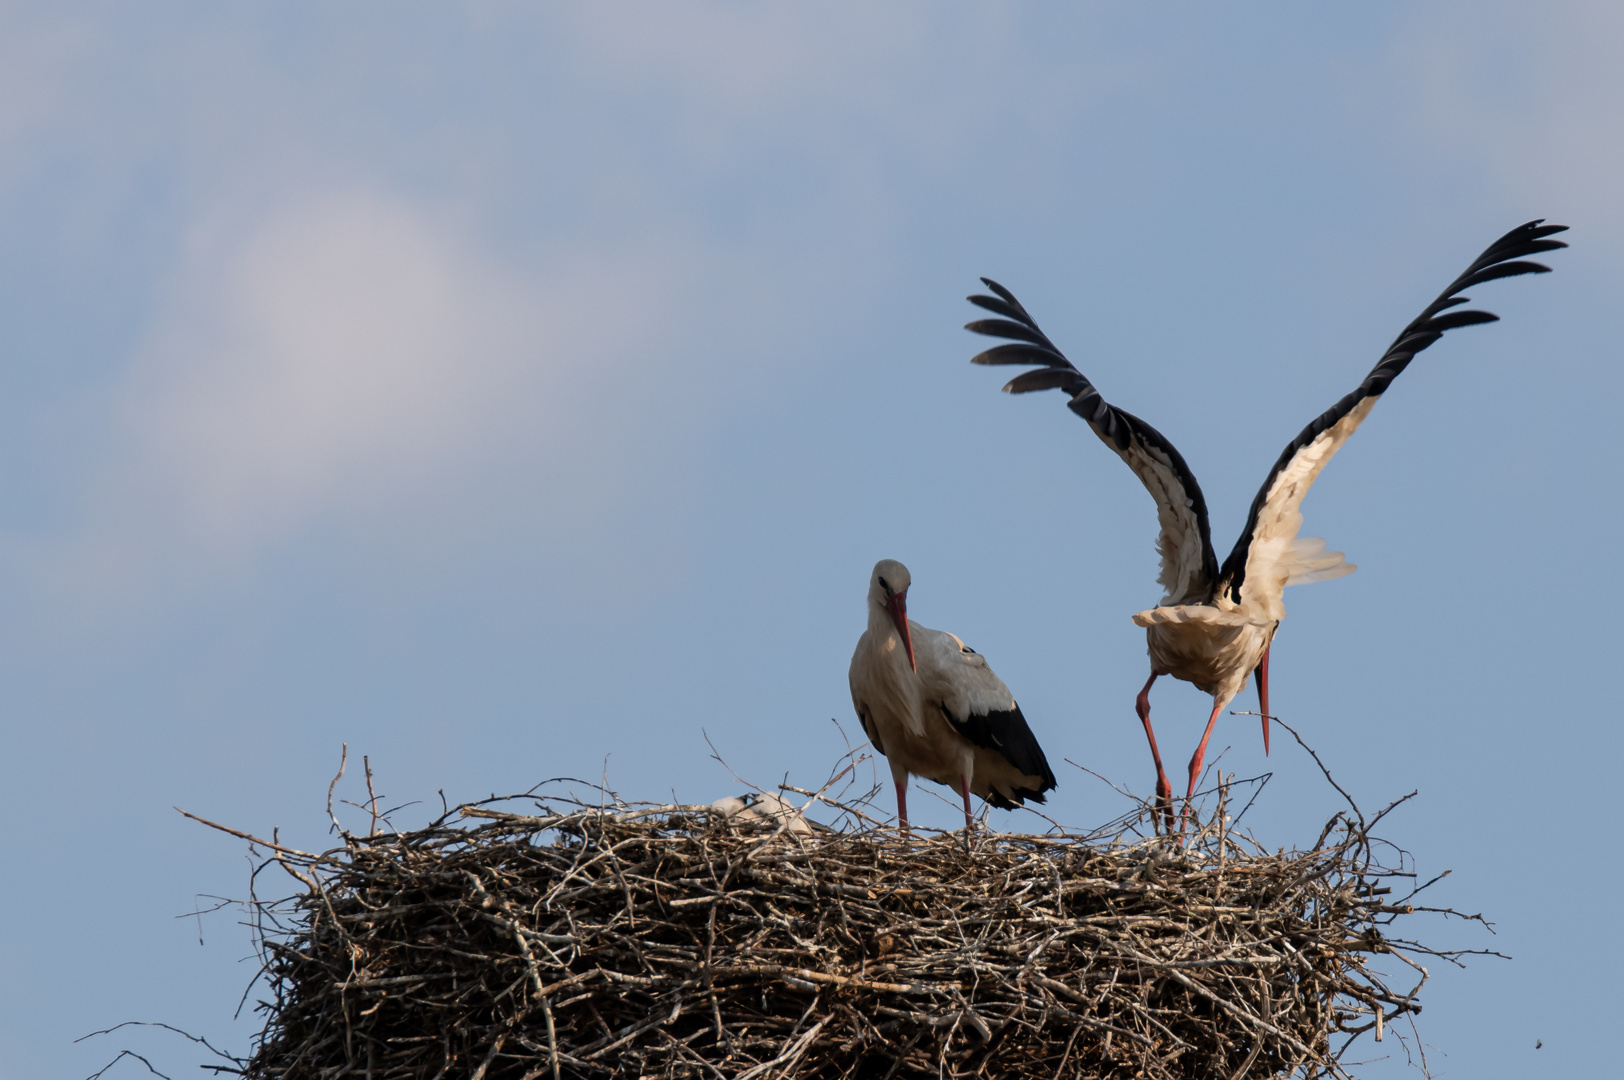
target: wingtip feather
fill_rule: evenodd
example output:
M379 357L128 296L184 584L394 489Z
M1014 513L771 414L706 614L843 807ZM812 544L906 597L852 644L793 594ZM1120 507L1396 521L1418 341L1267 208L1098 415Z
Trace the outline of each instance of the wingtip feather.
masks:
M981 277L980 279L986 287L998 296L1007 302L1019 305L1012 292L993 279L986 277Z

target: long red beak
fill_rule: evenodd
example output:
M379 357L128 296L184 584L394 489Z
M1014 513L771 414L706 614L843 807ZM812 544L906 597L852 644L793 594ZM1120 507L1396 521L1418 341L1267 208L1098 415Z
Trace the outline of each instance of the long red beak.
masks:
M1266 647L1258 667L1253 671L1258 690L1264 746L1266 757L1269 753L1270 733L1269 693L1268 687L1269 649Z
M887 602L887 609L901 637L907 652L911 669L917 672L917 667L908 624L905 601L906 592L893 594Z

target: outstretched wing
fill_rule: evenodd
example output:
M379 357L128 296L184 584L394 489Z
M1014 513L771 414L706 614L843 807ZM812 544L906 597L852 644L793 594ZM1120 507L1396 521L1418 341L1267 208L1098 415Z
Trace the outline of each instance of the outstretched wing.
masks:
M1013 342L988 349L971 359L974 364L1040 364L1041 368L1021 374L1004 386L1004 391L1016 394L1058 388L1071 395L1070 409L1086 420L1101 440L1125 461L1156 501L1160 529L1156 544L1162 565L1157 580L1164 590L1163 604L1198 603L1210 599L1218 579L1218 565L1211 541L1205 498L1184 459L1166 438L1143 420L1109 404L1041 330L1011 292L989 278L980 279L996 296L971 295L968 301L1003 317L968 322L966 330Z
M1340 577L1354 569L1338 552L1325 552L1323 540L1297 537L1301 524L1300 503L1323 467L1359 426L1391 382L1415 356L1452 328L1496 321L1499 317L1478 309L1443 313L1469 301L1460 291L1499 278L1550 271L1544 264L1520 260L1525 256L1568 246L1546 238L1567 229L1561 225L1544 225L1541 218L1506 233L1477 258L1450 286L1401 332L1361 384L1302 430L1281 454L1251 505L1245 528L1221 570L1222 591L1263 618L1278 619L1284 615L1280 591L1286 586Z

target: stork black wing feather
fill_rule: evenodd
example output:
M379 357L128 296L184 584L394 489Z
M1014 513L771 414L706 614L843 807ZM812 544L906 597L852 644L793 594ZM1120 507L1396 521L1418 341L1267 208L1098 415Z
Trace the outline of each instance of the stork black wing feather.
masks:
M988 319L974 321L966 325L965 329L984 335L1025 342L1053 348L1052 344L1045 335L1030 323L1001 319Z
M1549 272L1549 268L1534 262L1511 262L1531 254L1567 247L1566 243L1545 238L1568 229L1562 225L1546 225L1538 218L1506 233L1492 244L1401 332L1359 386L1302 430L1285 449L1266 478L1252 504L1242 534L1221 568L1220 577L1231 596L1239 602L1246 569L1246 562L1259 517L1276 478L1302 450L1368 398L1379 396L1412 359L1452 328L1497 321L1498 317L1488 312L1469 310L1442 316L1438 313L1468 302L1459 292L1480 283L1520 274Z
M1457 286L1462 289L1498 279L1532 273L1549 273L1550 268L1542 264L1529 261L1514 261L1490 267L1475 274Z
M1499 317L1490 312L1475 310L1466 310L1438 316L1424 324L1427 330L1440 336L1445 331L1463 326L1490 323L1499 321Z
M1004 301L1012 306L1017 312L1017 318L1028 322L1032 321L1024 308L1010 291L990 278L981 277L983 284Z
M997 346L986 350L972 358L971 363L982 365L1035 364L1053 367L1064 367L1070 369L1062 355L1045 346L1023 343Z
M1023 774L1042 778L1041 790L1030 794L1039 802L1044 802L1042 792L1056 787L1056 780L1043 752L1017 704L1012 702L1010 709L970 715L961 721L945 708L941 711L956 731L972 744L1001 754L1009 763Z
M1041 368L1024 373L1009 381L1003 388L1006 392L1017 394L1059 388L1075 391L1076 385L1081 377L1075 372L1065 368Z
M1023 344L992 347L973 358L977 364L1033 363L1042 367L1015 377L1003 387L1013 394L1059 388L1070 394L1069 408L1089 423L1097 436L1127 461L1158 503L1163 522L1163 540L1167 539L1167 521L1176 520L1183 529L1193 523L1201 545L1200 567L1169 566L1182 553L1177 544L1159 542L1163 560L1163 584L1176 593L1176 600L1209 592L1216 583L1218 564L1211 543L1207 507L1199 485L1181 454L1168 440L1146 422L1109 404L1038 326L1010 290L985 276L981 281L997 296L973 295L968 298L971 303L1009 318L976 320L965 326L972 332ZM1166 474L1182 488L1181 505L1163 505ZM1154 486L1142 470L1158 470L1161 474Z
M1026 317L1023 309L998 298L979 294L969 296L965 298L970 302L994 313L1011 319L1020 320Z

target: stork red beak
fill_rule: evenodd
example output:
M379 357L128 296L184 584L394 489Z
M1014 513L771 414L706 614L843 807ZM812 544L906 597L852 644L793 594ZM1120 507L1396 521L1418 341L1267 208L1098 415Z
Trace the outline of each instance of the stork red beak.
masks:
M1254 671L1254 675L1259 697L1259 708L1261 716L1262 732L1266 757L1269 753L1270 736L1269 690L1268 686L1269 664L1269 648L1265 648L1260 663Z
M916 672L917 668L906 612L906 592L894 593L888 598L886 607L903 641L910 663L910 668Z

